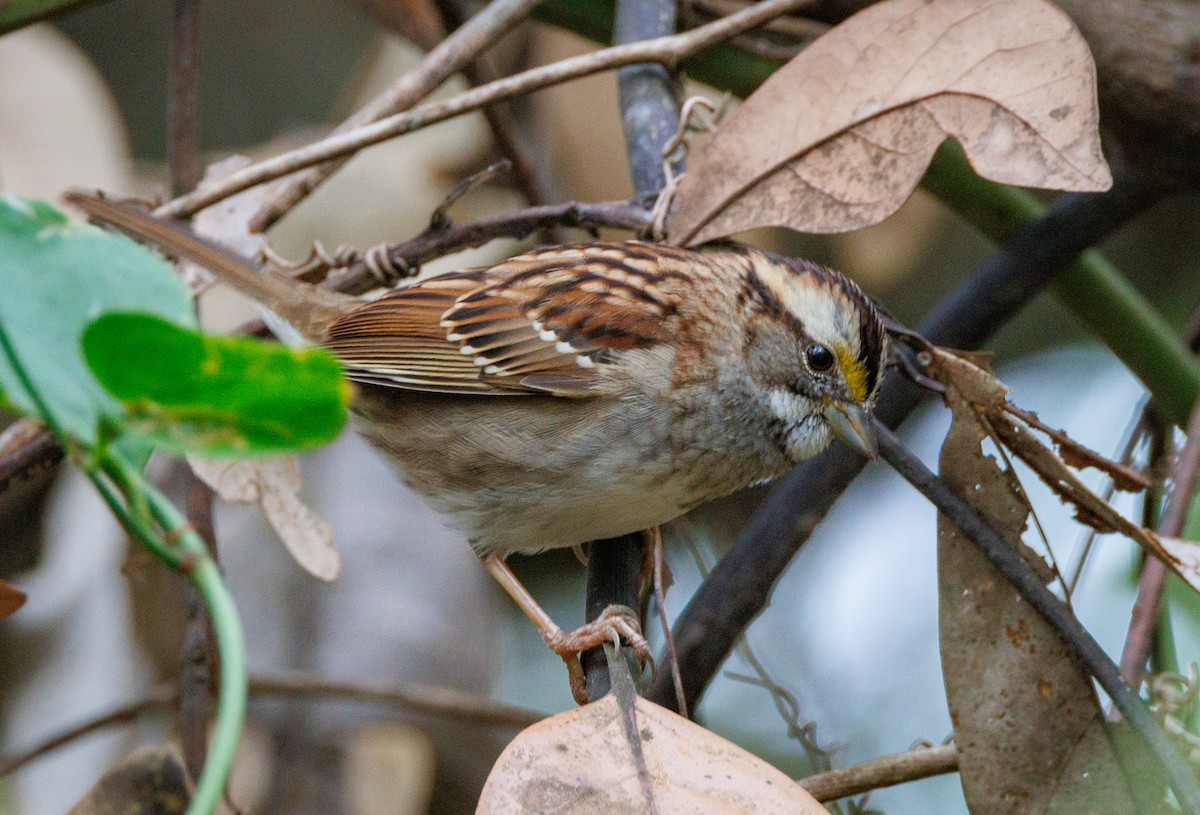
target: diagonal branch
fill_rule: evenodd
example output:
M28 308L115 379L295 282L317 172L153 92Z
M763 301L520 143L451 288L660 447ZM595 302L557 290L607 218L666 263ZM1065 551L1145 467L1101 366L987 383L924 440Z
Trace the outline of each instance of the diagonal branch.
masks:
M471 63L479 53L487 48L518 23L527 17L540 0L494 0L429 52L418 67L402 76L394 85L358 111L334 130L334 134L344 134L357 128L409 109L437 88L451 76ZM269 193L259 210L250 220L250 231L264 231L315 189L344 164L342 160L318 166L281 184Z
M1125 683L1118 668L1089 633L1080 624L1069 607L1051 593L1018 552L993 530L978 512L935 475L884 426L877 423L881 455L897 472L915 487L980 550L1004 577L1057 633L1110 697L1119 711L1132 726L1164 771L1176 796L1185 812L1200 813L1200 788L1190 766L1157 722L1140 696Z
M594 73L639 63L654 62L673 68L700 51L760 25L811 0L766 0L744 11L677 35L605 49L507 77L469 91L330 136L318 142L245 167L223 178L209 187L172 200L156 210L155 215L185 217L246 189L325 162L346 157L366 147L486 106Z

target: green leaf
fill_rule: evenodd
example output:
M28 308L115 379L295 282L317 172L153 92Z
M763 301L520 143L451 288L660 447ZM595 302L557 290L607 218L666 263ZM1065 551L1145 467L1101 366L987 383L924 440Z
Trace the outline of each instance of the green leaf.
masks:
M97 442L97 429L104 419L119 424L125 410L93 377L81 354L80 338L87 324L108 310L149 312L186 327L195 325L190 296L167 261L122 235L69 221L63 213L45 202L0 194L0 320L20 362L61 428L70 436L90 446ZM0 389L16 410L42 419L39 409L19 381L5 356L0 354Z
M312 447L330 441L343 425L351 388L343 379L340 365L332 355L322 349L295 350L253 339L206 336L144 313L108 313L93 322L83 334L84 356L98 380L126 406L129 427L148 435L158 445L182 452L224 456L253 455Z

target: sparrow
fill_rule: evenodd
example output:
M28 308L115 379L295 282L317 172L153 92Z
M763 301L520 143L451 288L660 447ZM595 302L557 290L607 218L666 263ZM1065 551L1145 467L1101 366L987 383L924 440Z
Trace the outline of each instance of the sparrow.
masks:
M94 216L205 266L341 359L347 377L358 386L351 408L359 430L390 459L403 480L455 526L569 665L574 688L581 674L571 658L618 632L649 655L629 611L617 608L580 632L562 632L503 564L506 557L619 536L665 523L708 501L780 476L839 438L871 458L876 454L869 417L883 374L887 352L883 321L872 302L850 278L817 264L728 242L693 249L641 241L580 243L536 249L495 265L428 277L366 301L311 286L242 258L187 231L121 204L76 193L70 198Z

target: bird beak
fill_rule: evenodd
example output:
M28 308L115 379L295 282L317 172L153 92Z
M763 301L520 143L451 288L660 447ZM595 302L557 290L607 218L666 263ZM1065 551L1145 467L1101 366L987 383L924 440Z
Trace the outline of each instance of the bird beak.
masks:
M878 445L871 423L871 416L866 408L851 404L833 404L825 415L831 429L839 438L869 459L874 460L878 455Z

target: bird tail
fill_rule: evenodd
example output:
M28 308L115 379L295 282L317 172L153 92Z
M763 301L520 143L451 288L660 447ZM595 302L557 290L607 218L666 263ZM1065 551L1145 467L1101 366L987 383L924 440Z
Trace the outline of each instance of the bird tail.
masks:
M269 269L264 269L248 259L196 234L180 221L154 216L132 205L82 191L68 191L64 198L95 220L113 226L137 240L153 245L165 254L194 262L278 315L312 342L324 341L326 329L333 320L358 303L354 298L320 289Z

